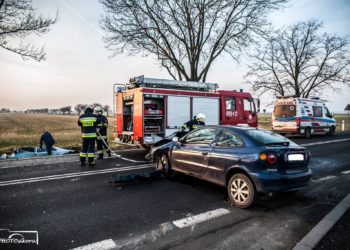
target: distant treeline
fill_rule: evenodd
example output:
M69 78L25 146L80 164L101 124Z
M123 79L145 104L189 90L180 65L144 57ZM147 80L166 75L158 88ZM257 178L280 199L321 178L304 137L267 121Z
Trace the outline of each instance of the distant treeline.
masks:
M99 103L95 103L91 104L78 104L74 106L74 109L72 109L72 106L65 106L60 108L52 109L46 108L32 109L28 109L24 111L11 110L7 108L2 108L0 109L0 113L21 113L42 114L53 114L64 115L79 114L83 113L88 106L93 108L97 107L97 106L102 108L102 109L107 116L110 111L110 106L108 105L103 105Z

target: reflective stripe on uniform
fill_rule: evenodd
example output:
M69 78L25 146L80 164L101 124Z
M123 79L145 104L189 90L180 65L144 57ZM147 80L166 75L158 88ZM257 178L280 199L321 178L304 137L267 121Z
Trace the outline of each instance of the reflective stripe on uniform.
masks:
M96 133L82 133L82 138L96 138Z
M108 123L100 123L96 125L100 127L105 126L103 127L108 127Z
M87 157L88 156L90 158L94 157L94 153L88 153Z
M81 118L80 121L83 127L88 127L95 126L96 118L90 117L84 117L86 118Z
M95 121L98 119L94 117L84 117L79 119L81 121L87 121L85 120L90 121Z
M107 136L97 136L97 139L100 140L105 139L103 140L107 139Z
M192 128L196 129L196 128L200 127L197 125L192 125Z
M86 157L88 155L85 153L80 153L80 157Z

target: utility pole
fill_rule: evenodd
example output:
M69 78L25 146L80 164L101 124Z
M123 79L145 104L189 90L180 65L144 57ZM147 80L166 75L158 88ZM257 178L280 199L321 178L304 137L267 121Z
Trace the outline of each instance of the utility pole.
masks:
M345 108L344 110L347 111L347 128L349 131L349 118L350 108L350 104L348 104Z

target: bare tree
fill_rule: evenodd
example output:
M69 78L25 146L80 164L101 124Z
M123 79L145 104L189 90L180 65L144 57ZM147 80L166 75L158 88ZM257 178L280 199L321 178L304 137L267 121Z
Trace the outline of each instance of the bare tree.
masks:
M263 32L267 22L266 17L272 10L280 8L287 0L165 0L161 1L151 0L100 0L107 14L101 21L102 27L108 34L105 38L106 47L116 55L125 52L131 55L141 53L145 55L155 55L160 63L174 79L198 81L206 81L209 70L213 63L224 51L237 60L242 50L254 40L256 34Z
M92 108L99 107L102 109L103 105L99 103L93 103L91 106Z
M36 14L36 10L32 6L32 0L0 0L0 47L15 53L21 55L23 59L27 59L31 58L38 61L45 60L45 55L44 46L40 49L35 47L28 43L26 44L21 43L14 47L14 41L11 39L17 38L22 40L32 34L40 35L49 31L49 26L56 22L57 16L53 19L49 18L45 18L40 15Z
M63 113L61 114L66 114L70 115L71 111L71 106L64 106L66 107L61 107L59 110Z
M107 117L109 112L110 106L109 105L105 105L104 104L103 109L106 113L106 115Z
M76 114L80 114L89 106L85 104L76 104L74 108L74 110L78 113Z
M326 90L336 91L339 86L344 83L349 83L350 79L349 70L350 61L349 42L348 37L342 37L325 33L321 33L322 23L316 20L311 20L306 22L301 22L281 30L277 30L274 34L268 37L265 44L258 48L253 56L253 62L249 65L250 69L247 77L252 85L254 91L260 94L267 92L271 92L280 95L294 95L297 97L308 97L311 95L318 95Z

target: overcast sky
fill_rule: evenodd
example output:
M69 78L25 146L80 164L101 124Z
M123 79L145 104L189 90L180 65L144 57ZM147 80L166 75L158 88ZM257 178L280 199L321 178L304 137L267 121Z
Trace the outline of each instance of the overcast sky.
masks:
M30 41L37 46L45 46L47 54L47 61L37 62L33 60L23 61L20 56L0 48L0 107L21 110L32 108L56 108L69 105L73 106L78 103L89 104L96 102L112 106L113 94L113 83L126 83L130 77L142 75L155 78L170 78L166 71L161 69L153 58L138 56L129 57L122 55L111 57L111 53L105 49L102 39L103 33L99 25L99 20L102 13L102 8L98 0L33 0L33 5L39 12L49 16L54 16L59 9L59 18L57 23L51 27L51 32L40 37L36 36L30 37ZM350 35L350 0L291 0L285 9L272 14L271 19L276 28L312 18L316 18L324 22L325 31L345 36ZM247 71L243 61L239 64L235 63L230 57L225 55L216 61L207 78L208 82L218 82L221 89L243 89L248 92L249 87L243 84L243 77ZM331 112L343 112L346 104L350 103L350 88L346 87L339 94L327 93Z

